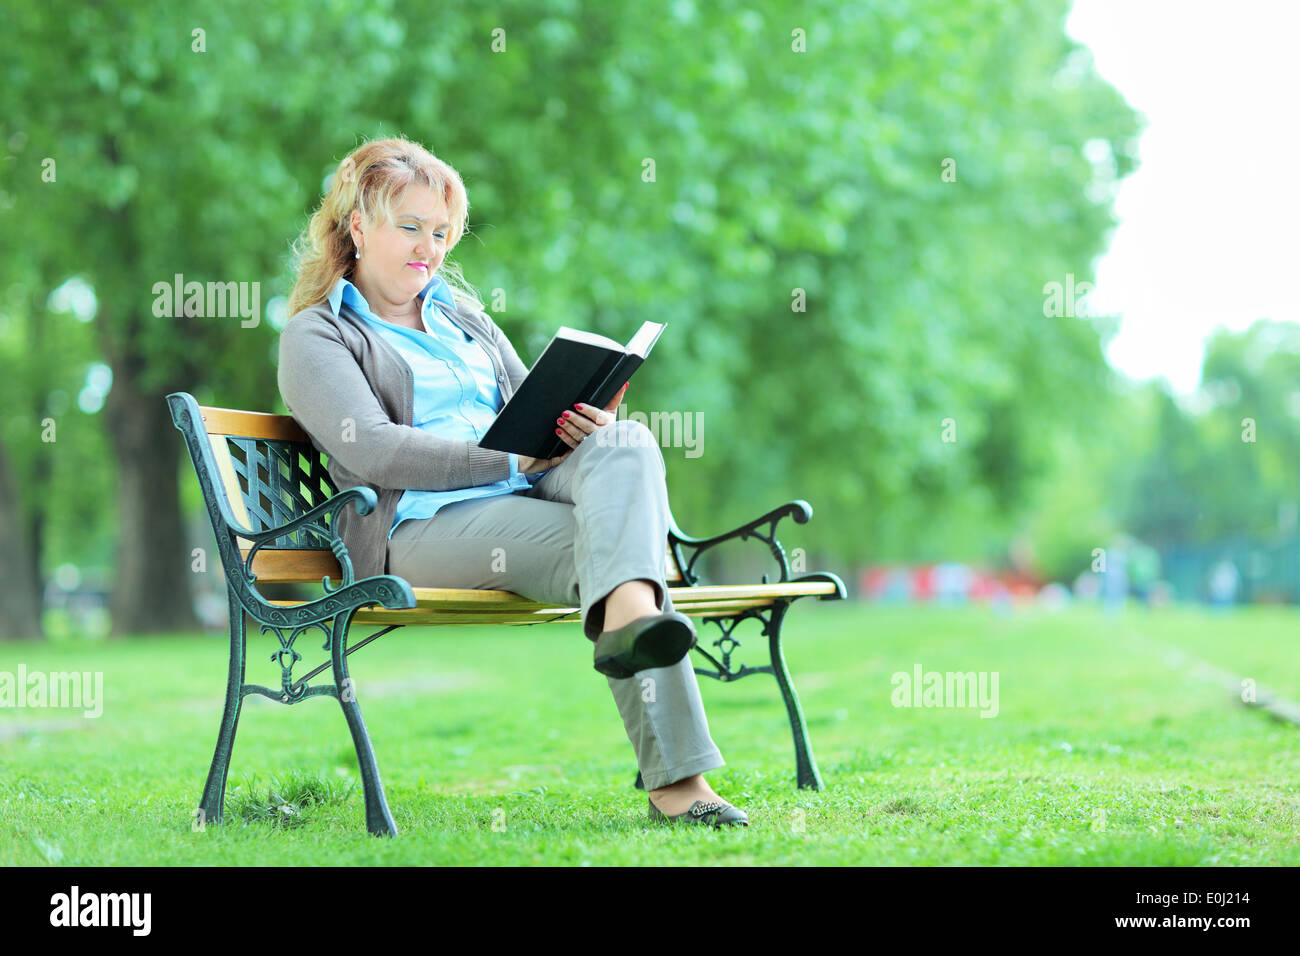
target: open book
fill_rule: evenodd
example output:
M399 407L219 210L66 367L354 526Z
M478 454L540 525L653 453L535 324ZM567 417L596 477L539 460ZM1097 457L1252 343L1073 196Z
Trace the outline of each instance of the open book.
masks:
M600 335L561 326L543 351L479 443L481 447L544 459L556 457L571 449L556 432L556 421L564 410L571 410L579 402L603 409L642 364L665 327L663 323L646 321L626 346Z

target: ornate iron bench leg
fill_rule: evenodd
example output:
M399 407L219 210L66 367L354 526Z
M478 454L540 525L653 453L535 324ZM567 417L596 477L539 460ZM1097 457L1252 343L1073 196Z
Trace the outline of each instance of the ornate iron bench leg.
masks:
M242 706L246 651L246 626L244 609L231 593L229 597L231 643L227 690L221 726L215 751L200 803L201 821L206 824L220 824L222 817L225 791L235 735Z
M798 787L823 791L824 785L811 749L804 717L795 689L787 668L780 641L783 618L789 607L789 602L781 601L773 607L769 633L771 665L785 702L794 740Z
M348 674L345 650L347 632L355 609L334 618L331 639L331 654L335 688L353 739L358 758L363 784L367 830L377 836L398 836L398 831L387 803L370 739L357 702L354 684Z

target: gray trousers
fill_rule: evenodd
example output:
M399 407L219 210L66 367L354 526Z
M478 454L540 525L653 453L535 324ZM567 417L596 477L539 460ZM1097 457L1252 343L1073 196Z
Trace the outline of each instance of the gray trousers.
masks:
M601 426L529 490L455 502L428 519L408 519L399 525L388 542L388 571L419 587L509 590L534 601L580 607L584 633L593 643L603 628L604 600L619 584L640 578L652 583L657 608L673 610L665 579L668 509L665 462L653 432L639 421L623 420ZM626 680L606 677L634 751L647 791L726 764L710 735L690 654L675 666L642 670Z

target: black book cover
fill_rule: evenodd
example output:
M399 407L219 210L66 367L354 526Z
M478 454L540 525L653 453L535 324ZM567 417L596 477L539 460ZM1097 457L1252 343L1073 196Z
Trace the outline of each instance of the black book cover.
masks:
M565 453L570 448L554 430L562 412L580 402L603 409L642 364L666 324L646 321L625 347L606 337L561 326L480 441L481 447L547 460Z

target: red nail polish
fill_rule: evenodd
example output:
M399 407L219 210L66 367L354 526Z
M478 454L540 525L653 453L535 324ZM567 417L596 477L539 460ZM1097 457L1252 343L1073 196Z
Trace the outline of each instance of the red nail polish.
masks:
M566 410L562 413L562 418L566 418L566 420L568 416L569 418L570 412Z
M630 382L625 382L625 388L629 386Z
M561 429L557 428L556 430L556 434L559 435L561 435L562 434Z

